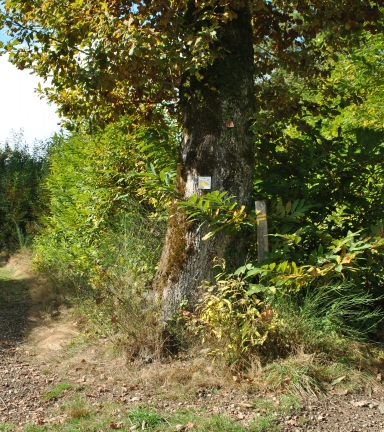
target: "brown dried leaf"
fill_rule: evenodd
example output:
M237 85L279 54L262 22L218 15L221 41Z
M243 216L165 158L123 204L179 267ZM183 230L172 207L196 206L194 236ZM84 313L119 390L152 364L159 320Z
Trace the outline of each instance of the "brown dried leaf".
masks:
M123 422L111 422L109 426L112 429L121 429L123 426Z
M274 316L273 310L271 306L268 306L260 315L263 322L270 324L271 323Z

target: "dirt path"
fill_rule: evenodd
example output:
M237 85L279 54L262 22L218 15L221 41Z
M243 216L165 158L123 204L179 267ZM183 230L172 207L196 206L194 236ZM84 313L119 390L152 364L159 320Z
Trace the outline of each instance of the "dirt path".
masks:
M24 338L24 333L28 325L28 316L30 305L29 287L27 278L17 277L11 269L5 266L3 261L3 265L0 269L0 279L1 283L0 298L0 338L1 342L0 349L0 355L4 350L13 346Z
M20 255L0 265L0 431L107 431L117 429L125 430L172 431L284 431L288 432L311 431L361 431L384 432L384 400L379 394L367 395L331 394L305 401L283 394L255 394L240 380L233 380L230 372L224 377L216 372L214 365L200 357L175 360L167 363L155 361L147 364L136 365L128 363L123 354L111 355L111 344L105 338L84 336L68 310L53 307L54 302L44 283L28 271L28 257Z

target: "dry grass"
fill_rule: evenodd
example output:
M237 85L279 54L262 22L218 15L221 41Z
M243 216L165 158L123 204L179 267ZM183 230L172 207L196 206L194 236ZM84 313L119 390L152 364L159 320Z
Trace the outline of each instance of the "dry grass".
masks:
M155 363L146 367L142 367L137 370L139 380L145 385L169 390L174 386L182 385L192 391L199 388L216 389L227 387L233 383L232 376L228 368L226 369L212 363L210 359L202 357L186 360L175 360L168 363Z
M262 366L260 362L256 359L251 368L247 371L246 375L253 384L254 390L258 390L263 392L278 391L288 392L296 396L303 397L311 396L316 397L320 394L329 391L333 391L364 392L369 393L382 391L382 385L374 372L380 370L375 367L368 367L369 360L366 359L366 367L360 368L355 365L349 365L345 362L339 362L328 359L321 353L306 354L302 349L295 354L283 359L278 359L272 362ZM376 364L379 357L379 352L375 352L376 356L370 356L371 362Z
M125 329L130 328L135 335L128 336L123 329L109 338L111 347L120 342L120 350L113 353L125 361L124 375L130 382L137 382L159 394L165 394L167 398L194 395L201 389L234 389L246 393L254 393L287 392L300 397L316 396L330 390L356 392L363 391L370 392L379 390L381 383L376 379L375 370L384 370L383 352L369 345L349 341L347 348L343 343L334 351L334 355L324 352L309 353L305 347L299 346L295 351L283 358L267 362L256 356L249 357L248 368L240 369L234 365L229 365L222 356L211 357L210 350L197 345L186 352L173 357L163 358L158 354L160 344L156 330L156 321L150 321L146 326L145 321L127 322ZM117 366L116 372L121 374L123 365ZM147 341L152 341L148 348ZM135 309L137 314L143 313ZM120 318L125 318L123 313ZM344 354L344 358L338 356ZM215 346L209 347L214 350ZM117 338L121 338L117 343Z
M66 410L69 417L73 419L80 419L88 417L91 415L93 410L88 405L87 401L80 397L78 397L67 406L66 405Z
M223 361L212 362L212 358L203 353L192 356L185 355L182 359L176 358L165 361L154 361L150 364L146 364L140 361L130 362L129 358L120 356L112 358L107 345L111 346L111 342L103 344L86 350L90 354L85 357L83 348L81 356L88 361L82 365L89 365L101 358L105 360L104 374L113 378L113 382L130 382L138 384L152 393L164 397L165 400L188 399L205 390L212 392L216 390L229 391L235 389L238 393L249 394L255 394L286 393L305 398L312 397L316 398L322 393L330 391L342 392L347 391L351 393L364 391L369 394L373 392L380 393L382 385L376 378L375 370L361 369L341 363L328 361L320 354L307 354L302 351L286 358L277 360L263 366L259 359L255 357L249 368L241 373L234 371ZM80 364L81 359L77 356L72 360Z
M36 274L32 270L31 266L32 256L32 251L27 248L21 248L18 252L13 255L8 259L6 264L6 268L11 269L16 277L20 277L24 278L29 277L36 277Z

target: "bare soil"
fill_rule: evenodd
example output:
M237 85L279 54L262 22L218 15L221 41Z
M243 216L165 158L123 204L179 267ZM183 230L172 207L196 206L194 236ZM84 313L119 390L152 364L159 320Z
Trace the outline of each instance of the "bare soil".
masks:
M83 397L99 410L107 403L112 402L118 405L121 413L135 407L148 407L153 411L170 414L183 410L193 410L205 416L223 415L234 419L242 430L267 431L361 431L384 432L384 399L380 391L368 395L330 392L326 394L308 397L283 408L283 395L270 393L256 394L249 391L249 386L238 377L224 376L208 361L200 356L176 359L166 362L154 359L138 364L130 363L123 354L113 354L111 343L106 339L92 337L83 334L75 317L64 307L56 308L54 299L45 282L29 271L28 257L21 255L0 264L0 432L4 424L12 424L18 430L22 430L27 423L44 426L53 431L66 421L69 413L60 409L62 402L75 394ZM191 425L178 425L178 430L201 430ZM273 415L273 421L262 426L262 420ZM62 392L50 393L61 386Z

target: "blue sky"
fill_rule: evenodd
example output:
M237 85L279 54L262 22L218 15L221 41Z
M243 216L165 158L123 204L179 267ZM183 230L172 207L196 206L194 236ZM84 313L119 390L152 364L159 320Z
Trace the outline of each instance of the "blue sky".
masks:
M5 42L6 42L8 38L7 37L4 31L5 30L0 30L0 41Z
M6 42L9 38L8 38L4 29L0 29L0 41Z
M26 70L21 71L7 61L7 56L0 56L0 145L4 143L7 139L11 137L12 131L18 132L23 128L25 141L30 145L36 140L41 140L47 138L60 129L58 125L59 118L55 112L56 108L47 104L44 99L42 101L34 91L39 81L43 86L43 81ZM6 42L7 38L4 31L0 30L0 41Z

